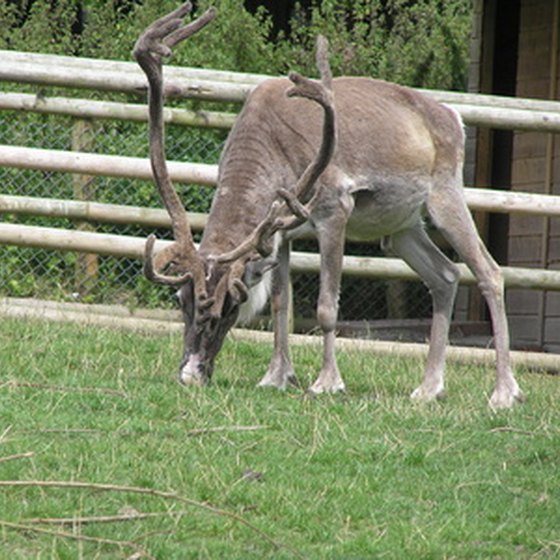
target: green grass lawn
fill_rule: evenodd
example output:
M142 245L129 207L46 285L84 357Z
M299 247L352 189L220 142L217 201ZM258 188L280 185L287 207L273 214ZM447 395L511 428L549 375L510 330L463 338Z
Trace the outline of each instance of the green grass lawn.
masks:
M229 339L218 361L213 385L205 389L179 387L174 378L181 347L179 336L149 336L96 328L3 319L0 328L0 559L63 558L253 559L472 558L557 558L560 550L560 377L519 370L517 376L529 400L512 411L493 413L486 405L493 383L493 370L477 367L449 365L447 401L425 405L413 404L407 396L420 380L422 364L417 361L355 352L338 356L349 391L344 395L308 399L300 389L283 393L255 388L267 364L270 347ZM320 360L318 348L294 347L294 361L304 387L313 380ZM38 485L58 480L59 486Z

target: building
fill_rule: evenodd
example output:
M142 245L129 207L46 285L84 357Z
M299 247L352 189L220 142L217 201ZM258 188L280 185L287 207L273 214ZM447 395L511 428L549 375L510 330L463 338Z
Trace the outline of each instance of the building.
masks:
M469 86L471 92L551 100L558 100L560 0L474 0L474 19ZM560 139L556 134L521 131L478 130L469 132L469 160L466 169L466 182L470 185L515 191L560 195ZM500 264L523 267L560 269L560 220L519 215L486 215L476 217L480 229L491 251ZM507 305L513 344L515 348L560 352L560 293L530 290L510 289L507 293ZM469 316L474 319L480 311L480 301L472 291L469 297Z

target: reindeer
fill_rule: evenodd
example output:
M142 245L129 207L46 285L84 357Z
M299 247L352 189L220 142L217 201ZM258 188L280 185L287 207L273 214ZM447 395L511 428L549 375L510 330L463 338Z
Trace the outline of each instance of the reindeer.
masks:
M433 319L423 381L410 397L427 402L444 396L445 350L459 275L457 267L438 248L424 230L423 216L428 216L475 275L490 310L495 342L497 378L490 404L492 408L506 408L524 399L511 369L502 273L479 237L463 195L464 130L458 113L411 89L380 80L356 77L331 78L326 39L318 39L317 63L321 78L318 82L291 72L288 78L268 79L251 92L229 135L219 162L218 184L207 223L198 250L193 242L187 213L171 183L166 165L164 144L162 59L169 56L175 46L207 25L217 15L213 7L185 26L183 19L192 10L189 2L150 25L137 41L133 53L148 78L150 159L158 191L171 219L175 242L154 254L155 236L146 241L144 271L150 281L178 287L178 296L185 323L184 352L178 376L181 384L208 384L225 336L239 318L255 312L271 298L275 343L270 364L259 385L284 389L296 380L288 349L288 297L290 240L311 230L317 237L320 250L320 291L316 314L323 333L323 355L321 371L309 391L316 394L346 390L335 356L335 333L343 253L345 238L360 241L379 239L418 273L433 295Z

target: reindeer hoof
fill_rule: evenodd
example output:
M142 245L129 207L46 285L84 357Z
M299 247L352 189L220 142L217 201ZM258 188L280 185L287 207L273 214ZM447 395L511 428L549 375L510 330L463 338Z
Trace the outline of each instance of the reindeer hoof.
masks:
M202 387L208 385L210 381L209 377L198 371L188 369L186 366L179 372L178 381L181 385L188 386L197 386Z
M186 386L195 386L202 387L208 385L209 381L205 378L192 376L179 376L178 381L181 385Z
M279 390L286 390L289 386L295 387L299 387L299 382L295 374L291 374L284 376L272 375L266 374L263 378L258 384L257 387L264 388L273 388Z
M508 409L513 407L514 405L525 402L525 397L522 391L517 386L512 392L511 390L503 391L495 390L489 402L489 405L492 410Z
M447 397L447 393L443 387L428 388L421 385L414 390L410 396L411 399L418 402L428 402L438 400L445 400Z
M344 382L340 381L333 383L329 383L321 382L317 381L306 390L309 395L316 395L328 393L331 394L342 393L346 392L346 388Z

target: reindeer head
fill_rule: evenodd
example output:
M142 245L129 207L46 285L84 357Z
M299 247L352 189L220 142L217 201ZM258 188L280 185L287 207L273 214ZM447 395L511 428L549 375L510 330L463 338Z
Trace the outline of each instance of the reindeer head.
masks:
M294 85L286 92L288 96L306 97L320 104L324 110L323 138L316 157L309 165L293 188L279 190L264 219L244 241L232 251L218 254L201 254L194 245L186 211L170 180L165 157L164 138L162 58L170 55L173 47L207 25L217 14L212 8L186 26L182 19L192 10L189 1L175 11L156 21L145 30L135 45L134 55L147 76L149 87L149 124L150 158L155 182L162 200L171 218L175 242L154 254L155 235L150 236L146 242L144 270L146 277L153 282L178 287L178 296L185 323L185 347L179 375L180 381L186 383L205 384L210 380L215 360L227 333L236 322L240 307L247 299L251 290L274 264L272 255L275 233L292 229L306 221L319 192L315 186L318 178L330 161L335 147L335 128L331 76L327 58L327 42L321 37L318 43L317 60L322 80L318 82L309 80L295 73L289 76Z

